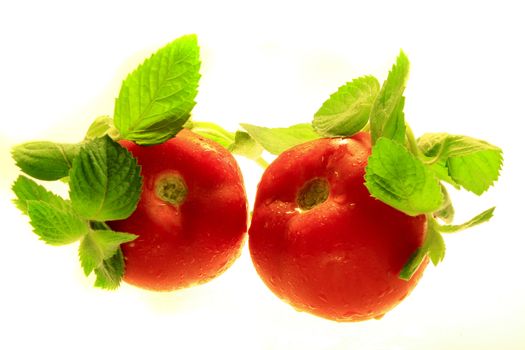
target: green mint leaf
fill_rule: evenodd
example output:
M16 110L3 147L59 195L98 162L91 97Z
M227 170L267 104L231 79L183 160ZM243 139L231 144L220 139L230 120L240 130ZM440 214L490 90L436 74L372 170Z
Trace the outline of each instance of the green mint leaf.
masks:
M310 124L301 124L293 125L287 128L270 128L257 126L249 124L240 124L255 141L261 145L264 149L273 154L277 155L294 146L309 141L320 138L320 135L315 132Z
M386 138L380 138L372 149L372 153L368 160L365 177L365 185L372 196L397 209L409 215L416 215L424 213L431 213L441 208L443 197L439 182L428 168L398 143Z
M199 49L196 35L188 35L179 38L162 48L145 61L123 81L120 92L115 104L114 117L115 125L122 138L134 141L139 144L145 145L162 143L175 135L182 127L187 120L194 105L200 76L199 72L200 66Z
M84 237L79 247L79 256L82 267L86 276L87 276L96 268L102 264L103 260L108 259L115 255L121 244L132 241L138 237L136 235L108 230L99 230L95 231L92 231Z
M397 125L400 122L390 122L389 120L394 115L395 118L399 118L399 109L403 109L400 105L408 77L410 63L405 53L401 50L395 64L392 67L385 82L383 84L379 93L372 106L370 114L370 130L373 144L375 144L380 137L384 136L385 126L389 124Z
M263 151L262 146L258 143L247 133L243 131L237 131L235 134L235 140L233 144L228 148L233 154L237 154L245 157L249 159L256 160L260 158Z
M495 207L493 207L479 214L470 220L462 224L458 225L442 225L438 226L438 231L445 233L454 233L480 224L486 222L492 218Z
M371 76L364 76L355 79L342 86L326 101L316 113L313 120L312 125L316 132L323 136L331 137L336 136L351 136L361 130L368 122L372 105L378 94L380 87L379 83L375 77Z
M57 180L67 176L72 165L72 162L78 153L80 146L72 144L61 144L44 141L34 141L15 146L12 150L12 155L18 167L25 173L37 179L49 181Z
M428 220L426 236L422 246L416 250L401 270L399 278L409 281L413 275L417 270L427 255L429 256L434 265L436 265L443 260L446 250L444 241L441 234L436 229L432 220Z
M17 198L13 200L18 209L20 209L23 213L27 215L27 202L32 200L35 201L41 201L61 210L68 210L70 207L70 203L59 196L47 190L42 186L38 184L34 181L24 176L20 175L13 184L12 189Z
M106 135L102 138L98 138L84 145L74 162L70 175L70 197L74 209L85 218L90 220L103 221L125 219L135 210L141 191L141 182L140 169L135 158L125 149Z
M404 106L405 100L404 96L401 96L390 117L387 119L383 129L382 136L383 137L391 139L401 144L405 144L405 138L406 128L404 114L403 110Z
M65 245L76 241L88 233L89 229L88 222L80 217L71 209L62 209L54 206L41 200L26 200L27 208L27 213L31 220L30 222L33 227L35 233L46 243L52 245Z
M94 270L96 275L95 287L96 287L108 290L114 290L118 288L123 277L125 268L125 264L123 254L121 248L118 248L116 253L111 257L103 261L101 265Z
M491 144L484 141L465 136L453 135L442 133L424 134L418 141L418 146L425 156L429 158L428 162L432 164L439 164L436 168L444 174L444 167L448 176L451 181L445 181L454 183L480 196L484 192L498 179L503 160L501 149Z
M89 127L85 137L85 140L89 141L108 135L115 140L119 138L118 132L115 127L112 118L108 116L100 116L95 119L93 123Z
M218 143L225 148L229 149L235 141L235 134L226 130L220 126L216 124L209 122L202 122L190 121L192 122L187 124L188 128L193 132L199 135L209 139Z
M442 220L446 223L450 223L454 220L455 211L451 201L451 199L448 192L445 187L441 183L442 194L443 192L444 198L444 199L442 207L435 212L434 211L433 216Z

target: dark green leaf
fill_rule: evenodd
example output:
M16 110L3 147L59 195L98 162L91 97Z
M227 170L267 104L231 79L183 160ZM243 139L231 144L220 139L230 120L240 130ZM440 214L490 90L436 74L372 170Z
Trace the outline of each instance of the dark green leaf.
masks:
M94 270L97 277L95 283L95 287L109 290L113 290L118 288L122 279L125 269L125 264L124 259L121 248L118 248L116 253L110 258L103 261L101 265Z
M125 219L135 210L141 191L141 184L140 169L135 158L124 148L117 143L111 140L107 135L102 138L97 138L84 146L75 160L70 175L70 196L74 209L86 219L101 221Z

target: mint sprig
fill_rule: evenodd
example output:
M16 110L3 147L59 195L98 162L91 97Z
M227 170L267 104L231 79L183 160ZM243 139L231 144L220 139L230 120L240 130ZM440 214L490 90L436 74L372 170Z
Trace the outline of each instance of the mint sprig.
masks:
M400 278L409 279L428 255L435 265L442 261L445 253L445 244L441 234L460 231L489 220L492 215L493 207L464 224L452 225L455 210L444 181L457 189L463 188L480 196L497 180L503 161L501 149L487 142L464 136L441 133L430 133L416 139L405 119L404 107L406 102L404 94L409 74L410 63L404 52L400 52L380 90L376 79L369 75L355 79L341 87L326 100L314 116L311 124L294 125L287 128L271 128L241 124L254 140L270 153L278 154L293 146L321 137L350 137L361 130L370 132L373 147L366 168L364 182L371 196L410 216L425 215L427 219L427 231L423 245L410 257L400 274Z
M137 205L141 189L140 168L130 153L107 136L81 144L79 153L73 162L69 184L71 202L49 191L26 176L19 176L12 187L16 197L14 203L25 214L29 216L34 232L46 243L52 245L63 245L81 241L79 248L79 255L82 267L87 276L94 271L97 276L95 285L107 289L115 289L119 284L124 272L124 261L119 257L120 245L133 240L138 236L132 234L112 231L103 221L125 218L131 214Z
M175 40L159 50L146 60L123 81L114 109L114 118L106 115L96 118L89 128L83 141L76 144L60 144L46 141L30 142L14 147L12 151L13 158L24 173L37 179L50 181L68 179L70 200L63 199L29 178L21 175L14 183L12 189L16 196L14 203L22 212L30 217L30 222L36 234L48 244L59 245L80 241L79 256L85 275L96 274L95 286L107 289L114 289L118 287L125 271L125 262L120 245L136 238L133 234L112 231L104 221L124 219L130 216L136 207L140 196L142 183L140 169L132 155L115 141L125 139L144 145L162 143L176 134L188 119L194 106L200 74L199 50L196 35L186 35ZM263 149L244 131L232 135L233 141L231 147L234 152L254 158Z
M174 136L180 130L188 119L195 104L195 99L200 76L199 72L200 66L199 49L196 35L186 35L175 40L159 50L144 62L123 81L118 98L115 103L114 122L122 138L134 141L139 144L144 145L159 144Z

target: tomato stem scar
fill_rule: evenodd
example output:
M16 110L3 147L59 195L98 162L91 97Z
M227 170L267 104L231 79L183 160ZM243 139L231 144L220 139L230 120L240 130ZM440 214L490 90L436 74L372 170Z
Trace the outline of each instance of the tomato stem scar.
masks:
M328 198L329 194L329 185L327 180L323 178L314 178L306 183L299 191L297 197L297 203L300 209L305 210L309 210L322 203Z
M169 174L171 175L162 176L156 180L155 185L155 192L158 197L163 200L173 205L181 205L186 198L188 191L187 185L184 180L180 175L176 174L177 175Z

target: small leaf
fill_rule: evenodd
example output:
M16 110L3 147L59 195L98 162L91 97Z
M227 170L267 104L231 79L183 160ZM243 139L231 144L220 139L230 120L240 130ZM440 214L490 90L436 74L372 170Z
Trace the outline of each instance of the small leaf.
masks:
M18 167L25 173L37 179L49 181L57 180L67 176L72 165L73 160L78 153L80 146L72 144L62 144L43 141L34 141L15 146L12 150L12 155Z
M439 231L445 233L454 233L480 224L488 221L492 218L495 207L493 207L479 214L470 220L462 224L458 225L442 225L438 226Z
M66 210L57 208L43 201L27 200L27 212L31 220L30 222L33 227L35 233L46 243L52 245L63 245L75 242L88 233L89 227L87 221L82 219L71 210Z
M132 241L138 237L138 236L132 234L117 232L109 230L99 230L95 231L92 231L84 237L79 247L79 255L82 267L87 277L93 270L102 264L103 260L111 258L117 251L121 244Z
M444 240L440 232L435 229L432 229L427 231L428 247L428 254L432 262L436 267L444 258L446 249Z
M14 183L12 189L17 198L13 200L15 204L23 213L27 215L27 201L33 200L34 201L42 201L60 210L68 210L70 207L70 203L59 196L47 190L42 186L38 184L34 181L24 176L20 175Z
M256 142L257 141L264 149L273 154L277 155L290 148L296 145L304 143L321 137L312 128L311 124L301 124L293 125L287 128L270 128L257 126L249 124L240 124Z
M101 116L97 118L90 126L86 134L85 139L86 140L90 141L96 138L100 138L108 134L114 140L119 137L118 132L114 126L113 119L108 116Z
M418 139L418 146L425 156L429 158L428 163L432 164L434 170L438 176L446 181L460 186L480 196L484 192L498 179L503 160L501 149L484 141L465 136L453 135L442 133L430 133L424 135Z
M315 131L321 135L330 137L335 136L351 136L362 129L368 123L371 107L379 91L379 83L375 77L371 76L364 76L355 79L339 88L321 107L315 115L312 124Z
M389 121L392 116L398 119L400 115L399 111L402 107L400 100L402 100L408 77L409 69L410 65L407 56L401 50L395 64L392 67L385 82L384 82L378 95L371 109L370 116L370 130L373 144L375 144L380 137L384 136L385 125L399 125L399 121L393 122Z
M95 139L83 147L73 164L70 176L70 196L74 209L86 219L101 221L124 219L128 217L136 208L141 191L141 184L140 169L135 158L124 148L112 140L107 135L102 138Z
M235 134L226 130L220 126L216 124L209 122L201 122L191 121L189 129L193 132L199 135L209 139L218 143L225 148L229 149L235 141Z
M232 153L240 155L245 157L249 159L256 160L260 158L263 151L262 146L255 141L249 134L243 131L237 131L235 134L235 140L233 144L229 148Z
M95 287L96 287L108 290L113 290L118 288L124 274L125 266L124 258L122 252L122 251L119 247L116 253L111 257L103 261L101 265L94 270L97 277L95 283Z
M196 35L186 35L175 40L159 50L144 62L123 81L120 92L115 104L114 117L115 126L119 131L122 138L134 141L142 145L159 144L173 137L182 127L188 119L195 104L195 99L200 76L199 71L200 67L199 50Z
M372 153L368 160L365 177L365 185L372 196L397 209L413 216L425 213L431 213L441 208L443 197L439 182L429 169L397 142L384 138L380 138L372 149Z

